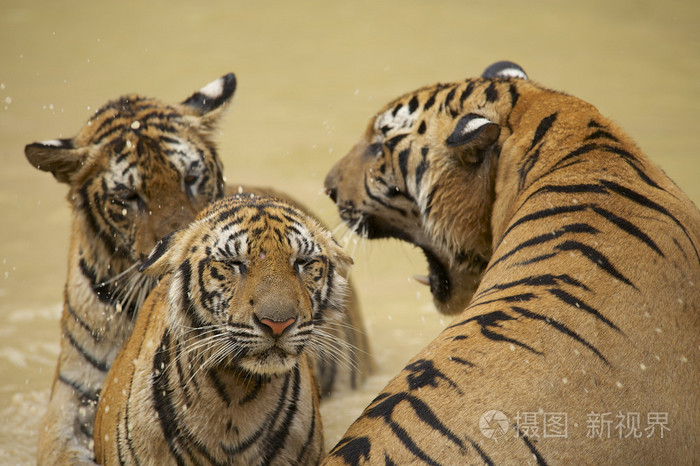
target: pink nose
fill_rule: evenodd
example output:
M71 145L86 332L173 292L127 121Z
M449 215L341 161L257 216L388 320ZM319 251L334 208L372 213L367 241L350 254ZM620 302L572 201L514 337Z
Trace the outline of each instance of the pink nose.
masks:
M260 319L260 323L268 327L271 331L273 336L279 336L289 327L297 320L293 317L283 322L274 321L270 319L266 318Z

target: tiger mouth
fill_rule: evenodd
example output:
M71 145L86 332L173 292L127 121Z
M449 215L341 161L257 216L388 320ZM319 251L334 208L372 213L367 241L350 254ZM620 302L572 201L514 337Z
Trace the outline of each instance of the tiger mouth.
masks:
M423 253L427 261L428 267L428 277L418 276L414 277L420 283L429 286L431 294L435 300L446 304L450 300L451 294L451 283L448 266L444 264L432 250L427 247L417 243L404 231L387 224L375 216L362 213L353 219L345 217L344 219L348 225L355 225L355 231L362 236L368 239L379 239L390 238L402 240L419 248Z
M240 361L242 367L250 373L261 375L267 375L282 374L291 370L298 362L300 354L293 354L275 345L256 354L250 354Z

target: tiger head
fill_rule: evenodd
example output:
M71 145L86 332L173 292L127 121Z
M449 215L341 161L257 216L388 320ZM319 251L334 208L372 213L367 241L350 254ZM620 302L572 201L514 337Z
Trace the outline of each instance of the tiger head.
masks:
M246 194L217 201L199 215L197 220L188 227L163 238L140 267L146 273L158 275L169 274L168 297L168 327L174 336L185 345L185 351L196 351L206 366L223 364L257 375L273 375L291 370L306 347L318 352L333 350L331 342L324 341L324 324L339 319L344 311L347 282L345 278L352 261L335 242L328 231L313 219L285 202L272 198Z
M510 133L507 120L513 99L508 97L508 89L527 78L523 70L512 62L500 62L489 67L481 78L420 88L389 103L372 118L363 136L347 155L336 163L325 179L326 192L337 205L341 217L349 227L366 238L397 238L413 244L422 250L428 262L429 277L415 277L421 282L429 285L436 306L441 313L454 314L464 309L471 298L491 255L491 213L495 195L494 180L500 146Z
M210 202L224 194L222 168L211 137L214 125L235 91L236 81L234 74L228 74L206 86L179 104L170 106L157 100L134 95L128 95L109 102L97 111L75 137L29 144L25 148L25 154L30 163L38 169L51 172L57 180L69 186L68 199L74 210L74 237L78 227L81 237L90 238L81 244L83 254L90 255L88 262L103 269L93 271L102 277L116 274L146 256L160 238L193 220L197 212Z

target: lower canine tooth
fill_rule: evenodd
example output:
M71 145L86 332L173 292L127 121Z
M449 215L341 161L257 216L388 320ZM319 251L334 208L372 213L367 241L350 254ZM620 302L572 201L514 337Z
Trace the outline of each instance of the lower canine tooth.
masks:
M429 278L427 276L423 276L415 275L412 277L418 282L424 285L429 286L430 284Z

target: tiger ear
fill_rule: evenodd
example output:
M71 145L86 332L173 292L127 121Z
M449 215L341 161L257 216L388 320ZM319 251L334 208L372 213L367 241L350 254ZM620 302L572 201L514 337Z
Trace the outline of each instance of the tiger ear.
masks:
M182 229L169 234L161 239L147 257L141 263L138 268L139 272L145 273L152 276L160 277L171 271L171 261L170 259L172 248L176 241L182 234Z
M51 172L58 181L64 183L70 183L72 175L78 171L82 166L87 155L87 148L75 148L72 139L59 139L33 143L25 146L25 155L30 164L41 170Z
M208 84L183 101L182 104L194 110L196 115L200 116L201 123L206 126L212 127L216 121L220 117L223 110L230 101L236 89L237 83L234 73L229 73Z
M497 78L517 78L527 80L529 79L523 68L511 61L499 61L486 68L481 77L490 79Z
M452 132L445 142L447 146L461 149L460 153L467 162L474 163L480 162L482 158L484 149L493 144L497 141L500 134L500 126L486 118L477 114L471 113L460 118Z

